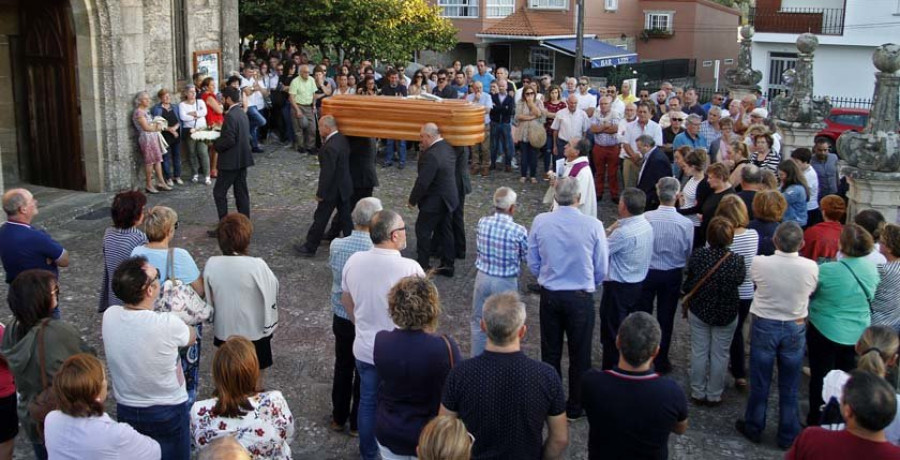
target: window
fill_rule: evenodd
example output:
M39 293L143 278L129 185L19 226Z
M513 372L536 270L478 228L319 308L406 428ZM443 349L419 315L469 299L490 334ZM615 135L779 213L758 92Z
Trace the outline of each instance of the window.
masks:
M674 12L647 11L649 12L645 12L645 30L656 30L673 31L673 18Z
M555 74L555 52L543 47L531 47L529 61L535 75L543 75L547 74L551 76Z
M734 59L725 59L724 62L725 65L733 65L734 63Z
M529 0L529 7L533 9L568 9L568 0Z
M702 66L705 67L712 67L713 65L713 61L709 60L706 60L702 62Z
M830 117L832 122L843 125L853 126L858 128L862 128L866 126L867 120L867 115L861 114L840 114L836 115L833 115Z
M466 18L475 18L479 17L478 6L478 0L438 0L438 6L441 8L443 17Z
M486 0L485 11L486 17L491 18L503 18L513 13L515 6L515 0Z
M616 11L618 8L618 0L605 0L604 4L605 8L605 10L610 11Z
M175 68L178 80L190 80L191 76L188 69L188 56L186 34L186 19L189 15L187 11L187 2L184 0L175 0L173 3L173 35L173 39L175 46Z

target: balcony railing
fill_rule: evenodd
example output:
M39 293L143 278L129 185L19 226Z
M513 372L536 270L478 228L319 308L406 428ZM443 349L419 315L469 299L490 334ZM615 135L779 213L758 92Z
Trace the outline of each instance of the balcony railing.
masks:
M757 32L800 34L809 32L818 35L843 35L844 25L844 9L830 8L792 8L770 9L750 8L749 20Z

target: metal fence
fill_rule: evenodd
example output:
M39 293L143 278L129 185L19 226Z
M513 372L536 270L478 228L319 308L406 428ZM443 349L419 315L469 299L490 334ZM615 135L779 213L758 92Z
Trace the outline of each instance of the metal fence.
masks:
M855 108L871 110L873 103L872 99L862 98L829 97L833 107L840 108Z
M750 7L748 21L754 27L757 32L786 33L811 33L819 35L843 35L844 26L845 10L841 8L780 8L776 9L768 7L764 8Z

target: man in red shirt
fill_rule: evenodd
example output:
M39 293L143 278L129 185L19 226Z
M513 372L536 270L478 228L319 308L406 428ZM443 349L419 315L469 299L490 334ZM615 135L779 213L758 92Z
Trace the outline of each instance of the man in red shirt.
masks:
M785 460L832 460L853 458L871 460L900 459L900 448L886 441L884 430L894 419L897 408L897 400L894 390L883 378L867 372L857 370L850 373L850 379L844 386L841 412L846 424L846 429L841 431L829 431L819 427L810 427L803 431L785 456Z

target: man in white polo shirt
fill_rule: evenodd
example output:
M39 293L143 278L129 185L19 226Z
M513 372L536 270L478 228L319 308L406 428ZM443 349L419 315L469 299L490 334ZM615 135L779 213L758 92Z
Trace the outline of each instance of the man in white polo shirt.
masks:
M554 161L562 158L565 147L571 140L583 137L590 124L589 119L585 111L578 108L578 95L571 92L567 98L567 110L561 110L557 112L551 127L554 139L553 150Z
M407 228L400 215L393 211L383 210L375 214L370 225L370 236L375 247L367 251L354 253L347 261L342 272L342 294L341 301L347 313L355 325L355 337L353 348L360 380L360 398L358 414L358 424L361 459L378 459L379 451L375 436L375 420L379 378L374 363L373 353L375 336L381 330L393 330L395 326L388 312L388 293L397 281L408 276L426 276L417 261L401 257L400 251L405 249L407 241Z
M255 64L249 63L242 69L240 88L243 93L248 99L249 105L247 111L247 115L249 119L250 125L251 145L253 154L262 152L259 146L258 139L258 129L266 125L266 119L262 114L266 109L265 98L268 94L264 84L257 74L258 70Z

